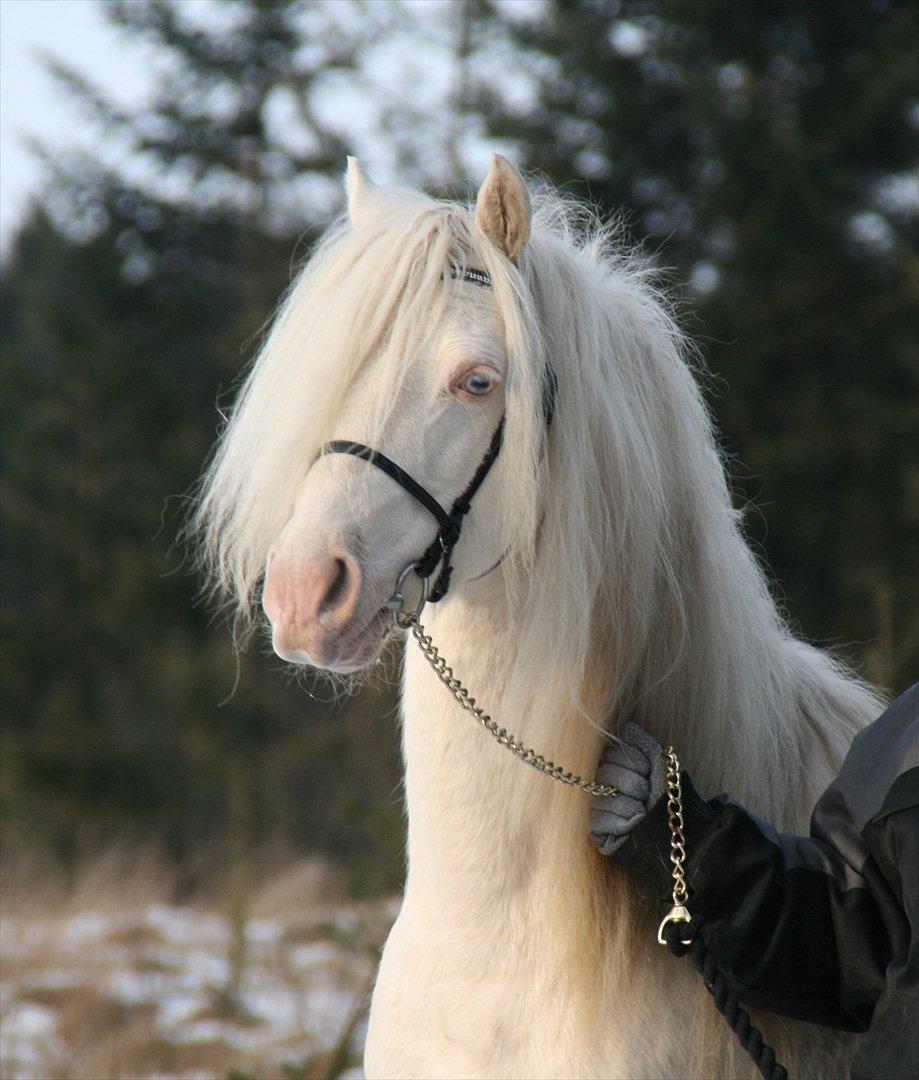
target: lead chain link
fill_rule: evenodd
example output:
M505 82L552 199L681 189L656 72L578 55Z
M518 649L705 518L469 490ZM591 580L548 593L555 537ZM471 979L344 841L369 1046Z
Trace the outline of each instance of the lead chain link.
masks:
M462 708L476 719L496 740L523 761L545 775L567 785L598 796L606 797L621 794L616 787L601 784L564 769L559 765L524 744L511 733L497 723L485 710L481 708L444 659L416 615L406 615L400 617L400 625L410 629L423 655L439 679Z
M686 854L680 769L680 764L673 747L669 746L664 750L668 768L666 773L668 822L671 833L671 851L670 858L673 869L673 905L685 905L688 899L688 889L686 883L684 869Z
M671 837L670 843L673 884L671 909L663 918L659 927L657 940L660 944L668 945L668 928L671 923L690 924L693 918L686 906L689 896L684 869L686 853L680 768L680 764L672 745L663 750L667 766L665 781L667 790L666 810ZM689 939L683 936L682 940L688 943Z

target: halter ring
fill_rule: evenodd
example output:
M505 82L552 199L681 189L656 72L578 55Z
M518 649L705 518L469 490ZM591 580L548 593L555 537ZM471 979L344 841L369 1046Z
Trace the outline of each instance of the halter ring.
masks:
M411 624L413 620L419 618L429 597L430 589L430 577L419 575L422 586L421 596L415 611L406 613L404 609L405 600L404 589L404 584L410 573L414 573L421 564L417 560L407 564L402 570L398 576L394 593L386 603L385 608L391 612L398 626L403 629L407 629Z

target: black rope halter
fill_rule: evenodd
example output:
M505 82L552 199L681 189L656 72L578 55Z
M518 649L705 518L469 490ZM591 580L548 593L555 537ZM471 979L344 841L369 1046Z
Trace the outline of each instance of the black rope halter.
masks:
M461 533L463 522L471 507L471 501L480 488L499 455L502 446L505 418L503 414L490 443L469 484L454 501L448 512L429 492L398 464L379 451L362 444L346 440L336 440L326 443L320 451L320 456L335 453L349 454L376 466L402 487L434 517L438 525L438 531L432 542L416 562L414 568L420 578L427 579L440 569L427 597L428 602L437 602L445 596L449 588L452 571L452 554ZM558 380L554 370L547 364L544 378L543 404L547 428L551 425L554 414ZM450 272L451 277L484 287L492 287L492 279L486 271L478 269L460 269L453 267Z

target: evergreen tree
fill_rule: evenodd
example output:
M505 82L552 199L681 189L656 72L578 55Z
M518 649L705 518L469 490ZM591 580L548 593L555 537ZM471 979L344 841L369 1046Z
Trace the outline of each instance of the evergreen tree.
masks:
M325 76L347 69L375 26L354 5L235 2L218 5L212 26L195 25L179 5L163 2L110 4L108 14L127 39L149 39L167 71L148 106L128 115L80 75L57 64L55 73L97 128L101 146L118 140L142 166L129 178L95 158L45 155L53 176L46 200L20 235L3 274L3 531L4 819L10 830L26 822L67 852L87 829L165 834L178 854L223 834L232 894L245 898L254 832L345 860L363 892L395 887L401 877L401 819L394 798L399 768L388 697L369 692L343 709L317 680L293 687L257 646L236 660L229 632L195 597L199 584L174 544L189 493L216 436L216 392L232 388L274 303L290 281L292 251L304 252L337 200L345 152L341 137L318 119L314 103Z
M908 231L915 218L915 103L916 7L891 0L796 4L782 0L553 0L529 19L511 5L491 5L490 32L509 36L537 90L536 101L511 108L484 78L475 104L486 111L493 135L515 140L526 163L613 213L623 209L635 235L682 280L689 280L696 320L688 324L718 380L711 395L742 500L750 497L760 509L749 521L804 633L821 643L843 645L881 683L902 688L919 654L917 545L916 366L911 366L918 274Z

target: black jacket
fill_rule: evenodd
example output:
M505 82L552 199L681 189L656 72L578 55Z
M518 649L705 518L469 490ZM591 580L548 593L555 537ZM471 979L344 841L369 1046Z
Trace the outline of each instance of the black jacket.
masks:
M919 1077L919 683L855 738L840 773L815 805L809 838L781 833L724 796L703 803L684 773L683 788L688 856L685 869L690 892L689 909L711 953L741 1001L751 1007L841 1029L865 1032L852 1065L852 1075L860 1080ZM671 889L665 798L660 800L616 852L616 860L656 879L663 895Z

